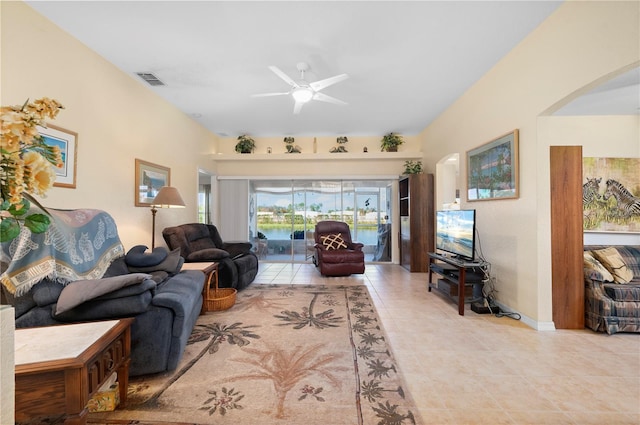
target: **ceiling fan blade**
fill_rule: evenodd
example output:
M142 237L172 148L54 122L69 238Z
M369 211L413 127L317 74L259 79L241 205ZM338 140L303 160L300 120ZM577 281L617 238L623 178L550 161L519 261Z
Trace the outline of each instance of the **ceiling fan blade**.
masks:
M273 72L288 84L293 87L296 88L298 87L298 84L286 74L278 68L275 66L269 66L269 69Z
M329 103L343 105L347 105L347 103L343 101L325 94L318 92L314 94L313 99L314 100L316 100Z
M296 101L294 106L294 110L293 113L295 114L299 114L305 102L300 102Z
M327 87L342 81L348 78L348 74L341 74L336 76L325 79L310 83L309 85L313 90L318 91L323 89Z
M254 94L250 96L252 97L265 97L274 96L287 95L291 94L288 92L274 92L276 93L272 93Z

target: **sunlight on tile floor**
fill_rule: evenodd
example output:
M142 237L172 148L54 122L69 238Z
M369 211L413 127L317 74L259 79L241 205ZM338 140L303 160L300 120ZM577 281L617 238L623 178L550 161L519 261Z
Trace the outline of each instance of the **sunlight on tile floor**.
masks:
M367 265L365 274L346 277L323 277L312 264L262 263L254 284L364 284L368 287L391 343L410 393L419 407L424 424L570 424L589 425L640 424L640 336L636 334L601 334L586 330L537 331L511 318L476 314L467 307L464 316L459 316L455 305L439 295L426 291L427 273L410 273L398 265Z

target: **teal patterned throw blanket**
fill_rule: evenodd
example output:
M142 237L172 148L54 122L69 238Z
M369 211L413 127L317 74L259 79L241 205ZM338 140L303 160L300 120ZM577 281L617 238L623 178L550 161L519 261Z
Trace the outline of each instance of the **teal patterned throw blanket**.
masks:
M46 278L56 281L64 285L76 280L101 278L113 260L124 255L124 248L119 238L115 222L109 214L101 210L89 209L65 210L47 209L51 217L51 224L44 234L32 234L30 230L23 227L19 236L12 241L1 244L0 260L4 263L0 279L1 283L8 291L16 296L23 296L36 284Z

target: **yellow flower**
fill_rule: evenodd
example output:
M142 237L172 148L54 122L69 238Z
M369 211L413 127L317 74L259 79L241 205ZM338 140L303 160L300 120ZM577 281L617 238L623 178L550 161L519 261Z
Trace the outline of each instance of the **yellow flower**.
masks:
M55 100L44 97L44 98L36 100L31 104L27 104L25 107L26 110L31 112L41 119L45 117L54 118L56 117L60 109L63 109L63 107L60 103Z
M25 166L28 170L28 178L27 185L30 190L39 195L44 195L47 190L51 188L55 179L55 173L52 168L52 164L47 161L37 152L29 151L24 154L23 158Z
M22 199L22 185L18 186L12 186L10 189L9 198L9 202L13 205L17 206L21 205Z
M0 164L0 201L6 200L13 206L21 205L23 200L23 192L43 195L52 187L55 180L55 172L52 166L63 167L62 156L59 148L47 145L38 132L37 126L46 126L44 118L55 118L63 106L55 100L45 97L31 102L27 101L21 106L0 107L0 137L2 153Z

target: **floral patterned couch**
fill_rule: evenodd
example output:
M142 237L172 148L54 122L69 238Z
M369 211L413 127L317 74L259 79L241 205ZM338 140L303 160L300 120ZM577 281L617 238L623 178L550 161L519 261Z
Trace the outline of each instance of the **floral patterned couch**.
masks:
M591 246L585 245L584 250L585 310L585 326L593 330L613 334L617 332L633 332L640 333L640 246Z

